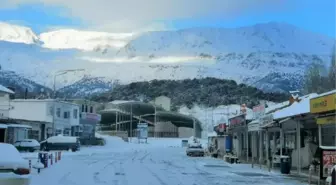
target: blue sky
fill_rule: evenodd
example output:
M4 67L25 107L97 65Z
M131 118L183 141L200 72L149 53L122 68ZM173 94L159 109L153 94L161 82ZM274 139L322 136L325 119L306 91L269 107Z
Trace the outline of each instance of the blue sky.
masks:
M239 13L235 16L226 17L216 16L207 16L199 17L196 19L191 18L185 19L172 19L161 21L165 24L168 24L172 27L177 29L181 28L209 26L214 27L238 27L273 21L290 23L304 29L328 35L335 38L335 0L292 0L300 4L299 8L290 8L279 11L255 11ZM84 21L79 17L64 16L65 8L36 4L23 4L10 9L0 9L0 21L10 22L25 25L31 27L35 32L39 33L53 28L64 27L85 28L90 29L88 21Z

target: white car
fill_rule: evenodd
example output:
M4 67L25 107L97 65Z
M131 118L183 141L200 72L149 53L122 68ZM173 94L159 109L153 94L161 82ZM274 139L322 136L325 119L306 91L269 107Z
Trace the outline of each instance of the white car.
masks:
M186 150L187 157L188 156L199 156L203 157L205 154L205 152L203 148L202 149L202 145L198 144L199 145L195 144L192 144L191 146L190 144Z
M19 152L13 145L4 143L0 143L0 185L29 185L30 183L30 171L28 161L24 160L21 156Z
M37 140L33 139L24 139L22 140L16 141L14 144L15 147L20 151L26 151L33 152L40 149L40 144Z

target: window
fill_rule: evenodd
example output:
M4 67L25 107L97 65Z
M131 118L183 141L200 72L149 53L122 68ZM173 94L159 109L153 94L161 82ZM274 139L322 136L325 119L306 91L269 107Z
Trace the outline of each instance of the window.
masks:
M85 105L83 103L82 106L81 112L84 112L85 108Z
M73 118L76 119L78 118L78 111L79 110L75 109L73 111Z
M85 105L85 112L88 112L88 105Z
M53 106L49 106L48 115L51 115L52 116L54 111L53 110Z
M93 106L90 106L90 113L93 113Z
M59 117L61 116L61 109L59 108L57 108L56 112L56 116Z
M66 119L69 119L70 117L70 113L71 112L67 111L66 112L65 111L63 115L65 116L63 116L65 120Z

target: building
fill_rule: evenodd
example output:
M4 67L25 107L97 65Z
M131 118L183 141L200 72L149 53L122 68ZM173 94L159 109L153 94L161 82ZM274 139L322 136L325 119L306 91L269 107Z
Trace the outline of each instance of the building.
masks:
M40 141L52 136L54 130L56 135L60 134L67 135L71 135L72 126L73 127L79 126L79 112L80 108L79 105L69 102L62 101L51 99L17 99L9 101L11 106L9 112L9 117L22 124L27 125L32 127L29 134L29 138L36 139Z
M7 88L1 85L0 86L0 142L6 142L7 130L7 125L3 123L5 123L9 116L10 100L10 94L14 94L14 92Z
M78 136L83 140L90 139L95 137L96 125L100 122L101 118L101 114L97 114L97 110L101 109L101 104L100 104L96 102L83 99L76 99L72 100L67 100L69 101L78 105L79 105L80 109L80 117L79 126L77 127L73 127L72 131L72 135L77 136Z

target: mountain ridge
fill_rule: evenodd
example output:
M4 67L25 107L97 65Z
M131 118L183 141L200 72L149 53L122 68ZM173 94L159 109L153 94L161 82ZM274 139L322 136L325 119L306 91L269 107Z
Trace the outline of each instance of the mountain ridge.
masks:
M287 77L295 77L301 82L305 71L313 62L325 66L330 60L330 55L335 39L298 28L292 25L274 22L239 28L192 28L174 31L167 31L147 32L138 35L83 31L77 30L75 35L67 33L62 36L64 30L60 32L61 36L52 35L55 31L47 33L52 34L42 40L40 36L46 33L40 33L38 40L32 44L18 43L20 39L16 41L0 41L0 65L5 70L12 71L52 88L53 80L53 74L59 70L83 68L85 72L57 77L57 87L61 88L73 84L82 79L84 74L94 77L102 77L112 80L118 79L123 84L139 81L149 81L155 79L169 79L173 80L212 77L223 79L232 79L239 83L243 82L270 91L277 91L284 92L292 88L300 89L303 85L299 83L288 84ZM126 46L120 45L116 47L115 43L121 41ZM0 32L0 40L7 37L3 36L4 32ZM35 38L36 34L31 34L31 38ZM98 79L97 84L103 85ZM272 80L272 76L279 80ZM78 91L82 91L78 85ZM82 89L86 88L84 83ZM106 87L110 87L107 82ZM92 89L89 91L99 91ZM17 33L26 33L21 31Z

